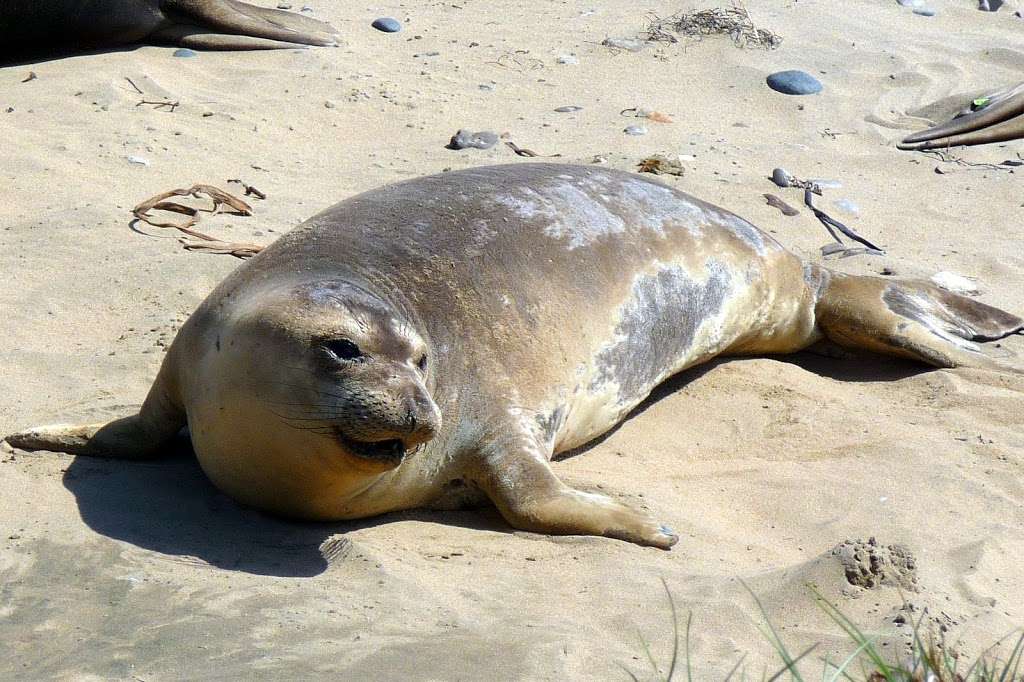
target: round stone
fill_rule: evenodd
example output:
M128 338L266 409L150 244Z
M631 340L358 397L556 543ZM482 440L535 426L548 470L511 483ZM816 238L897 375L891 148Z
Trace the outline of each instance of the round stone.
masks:
M793 179L792 175L784 169L780 168L774 168L772 174L772 180L777 186L785 188L792 185Z
M803 95L816 94L822 90L822 84L815 78L806 72L797 70L788 70L770 74L766 80L768 86L775 91L791 95Z
M372 22L372 27L383 32L393 33L401 30L401 26L400 22L393 18L387 17L381 17Z
M467 129L460 129L449 141L448 148L458 150L470 148L483 149L488 149L494 146L500 137L495 133L490 131L473 132Z

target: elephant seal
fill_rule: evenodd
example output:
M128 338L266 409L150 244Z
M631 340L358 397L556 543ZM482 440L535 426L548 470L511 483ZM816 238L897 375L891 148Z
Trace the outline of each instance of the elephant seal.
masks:
M145 41L162 42L200 49L241 50L337 45L337 33L329 24L295 13L261 7L233 0L4 0L0 5L0 56L9 57L124 45Z
M921 151L963 145L967 146L1009 141L1024 138L1024 82L1016 86L992 93L969 98L971 105L963 109L947 122L910 135L897 144L898 149Z
M215 485L242 503L296 518L352 519L431 504L470 490L485 494L513 527L544 533L602 535L666 549L677 535L648 515L599 494L575 490L561 482L548 463L552 455L585 444L615 426L668 376L717 356L797 352L824 337L844 346L914 358L939 367L989 364L972 340L996 339L1023 329L1023 319L922 282L842 275L802 261L744 219L640 175L597 167L528 163L449 172L390 185L349 198L306 221L239 267L214 290L180 329L139 413L104 425L39 427L6 438L14 447L127 458L151 457L186 424L199 462Z

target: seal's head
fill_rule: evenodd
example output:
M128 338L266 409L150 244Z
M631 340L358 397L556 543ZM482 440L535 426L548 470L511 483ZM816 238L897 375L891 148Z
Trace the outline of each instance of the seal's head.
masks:
M321 281L264 290L239 304L213 344L213 356L202 382L207 393L197 419L189 421L202 466L217 484L241 501L293 516L344 517L344 502L369 486L380 475L398 466L438 432L442 416L429 391L431 360L425 340L395 307L356 285L342 281Z

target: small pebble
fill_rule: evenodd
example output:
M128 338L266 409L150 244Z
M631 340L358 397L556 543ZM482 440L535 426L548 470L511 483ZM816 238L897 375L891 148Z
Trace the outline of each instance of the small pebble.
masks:
M638 136L647 134L648 131L646 127L641 126L637 125L630 125L625 128L623 132L628 135Z
M495 89L494 85L490 84L481 84L477 87L482 91L489 92L493 92Z
M573 105L568 105L566 106L561 106L554 109L555 112L562 113L569 113L579 111L584 107Z
M979 0L979 11L995 12L999 10L1004 3L1003 0Z
M575 65L580 63L577 57L573 55L560 55L555 61L560 64L571 65Z
M458 150L469 148L488 149L494 146L497 142L499 138L496 133L489 131L473 132L466 129L460 129L449 141L448 148Z
M285 10L289 10L292 9L292 5L288 3L282 2L281 2L276 5L277 9Z
M770 74L766 80L768 86L775 91L791 95L806 95L818 93L822 90L822 85L816 78L805 72L797 70L788 70Z
M372 27L383 32L393 33L401 30L401 24L396 19L388 17L381 17L372 22Z
M602 45L609 47L620 49L632 52L638 52L643 49L644 43L640 40L629 38L610 38L603 39Z
M924 5L924 0L897 0L898 4L902 6L909 7L920 7Z
M937 12L935 9L928 7L920 7L914 9L913 12L916 15L924 16L929 17L935 16Z
M840 210L851 215L859 215L859 207L853 202L847 199L840 199L833 202L834 205Z
M773 168L771 179L778 186L783 188L792 186L793 176L785 170L781 168Z
M191 49L187 48L179 48L174 51L172 56L182 58L189 58L198 56L198 53Z
M127 161L132 164L140 165L145 166L150 166L150 161L142 157L136 156L127 156Z
M332 101L328 100L327 99L324 103L325 108L330 109L334 109L336 105Z

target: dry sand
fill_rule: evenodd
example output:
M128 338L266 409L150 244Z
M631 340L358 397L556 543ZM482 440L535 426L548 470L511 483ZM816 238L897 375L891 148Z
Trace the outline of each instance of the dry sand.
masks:
M293 524L241 508L212 488L187 453L147 464L0 451L0 679L515 679L550 680L652 678L640 637L667 663L672 631L662 578L684 614L692 610L695 677L718 680L742 656L751 677L776 664L742 579L758 594L792 648L823 642L809 660L851 650L808 592L809 582L897 653L910 628L895 623L905 600L972 658L1024 620L1024 385L1020 378L985 371L928 371L900 362L799 356L718 362L677 378L611 437L555 468L569 483L648 506L682 533L670 553L600 538L553 538L511 531L493 511L403 513L352 524ZM980 278L983 300L1020 312L1024 295L1020 173L962 167L894 149L915 109L947 95L1017 82L1024 67L1023 19L976 11L972 0L935 0L938 17L920 17L888 0L765 0L752 9L755 20L785 38L778 51L740 50L724 39L617 53L599 45L603 37L636 35L648 10L665 16L688 6L665 1L415 3L352 8L320 0L314 13L342 30L344 48L171 57L172 48L148 47L0 68L0 312L4 317L0 434L38 423L119 415L142 399L175 328L237 260L183 252L169 233L129 230L129 207L163 189L241 178L268 193L252 218L216 216L201 226L226 238L265 243L335 201L384 183L450 168L521 161L505 147L457 152L442 148L455 129L509 131L517 144L583 164L599 153L627 170L649 153L688 153L686 176L665 181L754 221L804 257L817 261L826 234L806 210L789 219L764 203L764 191L800 204L799 193L774 188L765 178L774 166L843 182L819 204L889 250L889 255L829 261L839 271L920 276L947 269ZM892 582L871 587L852 586L834 547L871 538ZM763 83L768 72L804 68L825 83L822 95L797 98L772 93ZM674 123L647 123L647 136L626 136L620 110L636 106L670 113ZM971 162L1001 162L1024 150L1021 142L960 151ZM406 22L399 35L379 34L368 23L385 14ZM179 101L173 113L141 105L129 78L151 98ZM844 215L832 202L845 197L860 207L859 216ZM995 352L1022 355L1022 339L1011 339ZM554 113L562 104L583 106L578 113ZM578 56L577 65L556 63L563 53Z

